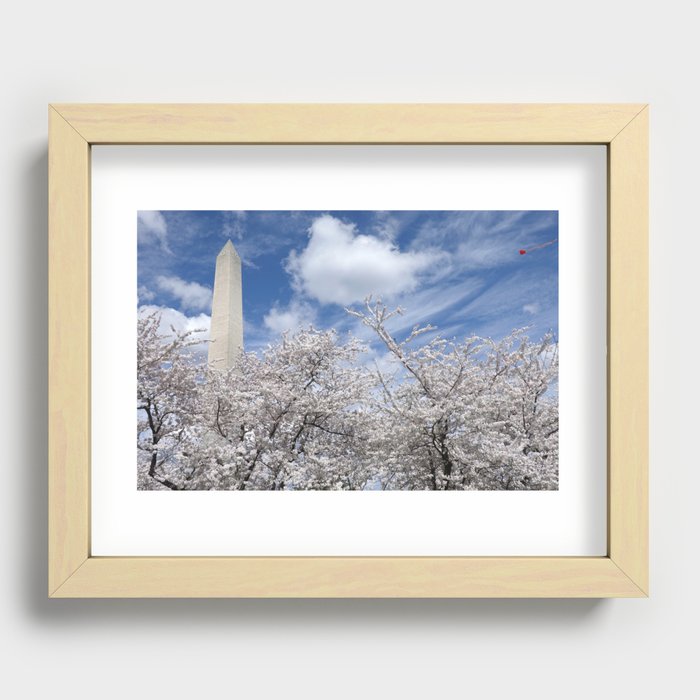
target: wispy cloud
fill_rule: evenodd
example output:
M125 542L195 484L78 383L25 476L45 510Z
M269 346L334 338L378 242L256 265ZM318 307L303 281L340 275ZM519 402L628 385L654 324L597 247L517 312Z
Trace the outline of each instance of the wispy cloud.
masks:
M495 280L487 287L451 316L452 323L462 324L467 333L493 337L503 336L513 329L527 326L531 328L535 336L557 328L557 293L556 274L551 272L543 274L534 274L523 271ZM523 299L536 300L523 304ZM530 311L526 310L524 306L530 306Z
M404 296L397 300L397 305L402 308L403 313L395 316L390 320L387 326L391 333L399 339L408 334L415 326L438 325L445 317L451 315L450 310L458 311L466 304L469 299L474 297L483 286L483 281L478 278L471 278L456 284L442 284L427 286L417 292ZM352 330L365 340L373 339L373 332L365 327L356 327ZM354 317L347 317L338 320L338 326L344 329L357 325ZM437 327L440 333L446 332L446 328Z
M163 251L171 253L168 241L168 227L165 218L161 212L157 211L138 211L138 225L137 229L139 242L144 243L156 242Z
M377 211L374 215L374 221L372 227L373 232L380 237L391 241L395 241L399 234L401 227L401 222L398 216L389 211Z
M231 231L229 237L235 240L235 246L243 264L252 269L259 269L258 258L277 254L286 254L290 246L303 239L314 216L314 212L286 212L271 211L267 212L256 212L253 223L246 212L235 212L235 216L228 216L225 220L223 232Z
M245 226L247 215L247 211L226 211L221 212L222 220L222 228L221 233L223 238L237 240L241 240L244 236L246 231Z
M522 211L505 212L479 211L467 212L445 212L424 224L412 242L412 249L419 249L436 246L451 252L453 266L463 270L492 269L512 262L517 258L519 249L530 244L534 236L556 225L556 212L547 212L530 220L530 212Z

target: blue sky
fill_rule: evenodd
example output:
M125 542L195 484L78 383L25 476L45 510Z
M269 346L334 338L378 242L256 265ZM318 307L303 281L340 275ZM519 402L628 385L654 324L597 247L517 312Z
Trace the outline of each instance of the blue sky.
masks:
M235 212L203 211L138 212L138 269L139 305L148 309L162 308L165 323L182 329L208 328L216 255L230 237L243 262L244 343L247 350L256 351L278 338L281 332L313 324L316 328L335 328L342 333L351 332L368 341L373 339L343 307L360 305L367 294L374 293L391 306L401 305L406 313L392 321L390 329L399 340L416 324L433 324L444 337L461 339L472 334L499 339L515 328L528 326L531 338L558 329L558 243L520 255L519 251L558 238L558 214L553 211L261 211Z

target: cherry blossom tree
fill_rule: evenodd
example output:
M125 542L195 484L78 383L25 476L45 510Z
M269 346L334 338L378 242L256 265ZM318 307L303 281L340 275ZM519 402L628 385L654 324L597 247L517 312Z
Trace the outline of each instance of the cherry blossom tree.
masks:
M415 327L408 337L399 343L387 330L387 322L403 312L400 308L391 311L379 301L373 303L370 296L363 311L347 310L376 333L399 368L390 378L377 368L376 376L382 392L374 408L381 417L373 442L378 454L379 477L383 488L447 490L480 489L557 489L558 477L558 413L556 393L558 370L558 348L552 335L547 335L538 343L531 343L523 330L516 330L500 342L473 337L457 344L438 336L416 346L415 340L435 330L432 326Z
M260 358L253 353L242 353L236 365L227 371L210 371L200 391L200 401L210 435L199 455L194 484L200 488L253 489L279 490L284 489L363 489L370 473L360 434L367 420L365 413L369 374L357 366L357 357L363 348L354 340L341 344L335 331L321 331L310 328L293 336L285 335L278 344L270 346Z
M143 315L138 320L137 345L137 422L138 482L139 488L167 488L175 490L182 488L181 471L182 456L198 442L201 435L194 418L193 409L198 395L197 368L190 349L199 342L192 336L197 332L180 332L172 327L170 336L160 333L161 318L158 312Z
M558 347L551 334L534 344L521 329L498 341L473 337L461 342L442 339L431 326L417 327L403 340L397 341L386 327L401 312L368 298L362 310L348 309L383 342L391 361L373 369L367 367L368 348L352 337L344 340L335 332L309 328L284 336L260 355L242 352L234 366L225 371L209 369L194 361L192 333L160 334L157 313L139 320L138 349L138 404L139 488L242 490L359 490L366 489L437 490L508 490L555 489L558 485Z

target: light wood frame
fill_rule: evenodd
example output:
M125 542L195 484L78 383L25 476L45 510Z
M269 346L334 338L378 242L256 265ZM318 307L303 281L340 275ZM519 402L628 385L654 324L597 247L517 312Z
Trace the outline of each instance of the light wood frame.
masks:
M648 321L647 280L648 176L648 110L646 105L465 105L251 105L124 105L57 104L49 106L49 597L643 597L648 595ZM92 144L605 144L608 151L609 236L608 259L608 554L603 557L92 557L90 549L90 156Z

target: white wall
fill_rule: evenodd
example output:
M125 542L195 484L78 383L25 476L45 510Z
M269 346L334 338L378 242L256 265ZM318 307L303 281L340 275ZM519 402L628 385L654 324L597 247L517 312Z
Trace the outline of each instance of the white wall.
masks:
M7 697L90 697L98 687L101 697L212 697L218 692L241 697L444 697L681 697L683 686L695 687L698 564L697 529L698 456L696 423L698 307L697 140L692 133L698 112L696 23L687 2L586 2L426 3L358 1L341 4L321 1L222 3L119 2L103 3L69 0L5 5L0 45L2 157L1 195L3 350L3 486L0 507L4 537L1 584L3 688L17 687ZM652 105L652 533L652 598L626 601L334 601L46 601L46 104L51 101L640 101Z

